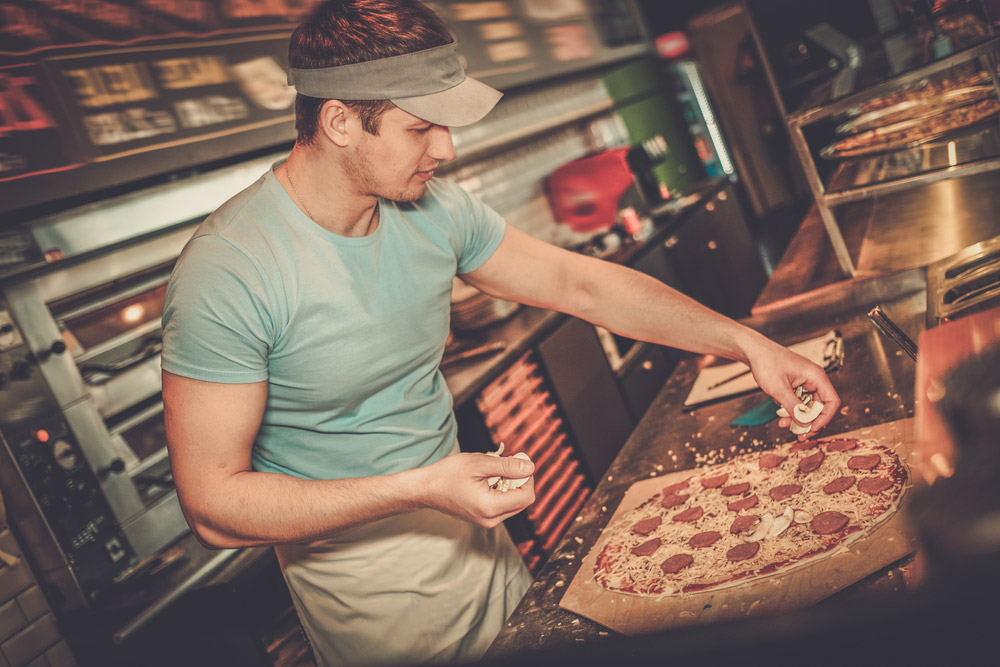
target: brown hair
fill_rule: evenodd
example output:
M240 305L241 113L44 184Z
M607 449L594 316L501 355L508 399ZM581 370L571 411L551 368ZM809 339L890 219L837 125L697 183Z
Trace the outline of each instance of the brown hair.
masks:
M442 20L419 0L329 0L320 3L292 34L288 54L289 66L297 68L320 68L351 64L409 53L450 43L453 39ZM297 139L299 143L312 144L318 131L319 111L327 100L298 94L295 103ZM378 135L381 116L393 106L388 100L344 100L345 104L359 113L365 132Z

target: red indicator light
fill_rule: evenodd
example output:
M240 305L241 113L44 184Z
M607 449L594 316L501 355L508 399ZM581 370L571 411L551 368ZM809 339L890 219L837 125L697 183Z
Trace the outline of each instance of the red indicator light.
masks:
M50 437L48 431L41 429L36 432L35 436L38 441L44 443L48 441Z

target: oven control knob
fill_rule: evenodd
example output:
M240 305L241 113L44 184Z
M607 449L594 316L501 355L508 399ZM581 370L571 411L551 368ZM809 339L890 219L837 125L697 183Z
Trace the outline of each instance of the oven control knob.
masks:
M113 473L122 473L125 469L125 462L120 458L114 458L101 472L105 475Z
M49 348L40 352L38 356L43 361L54 355L61 355L66 351L67 347L65 343L61 340L57 340L52 343Z

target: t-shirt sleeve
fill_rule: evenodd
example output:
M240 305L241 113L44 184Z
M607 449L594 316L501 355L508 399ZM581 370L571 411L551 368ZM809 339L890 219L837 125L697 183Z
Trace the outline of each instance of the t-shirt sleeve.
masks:
M502 216L484 203L477 197L468 193L457 185L453 185L454 196L459 204L459 215L461 219L457 221L458 246L456 250L458 254L457 273L464 274L476 270L495 252L503 239L506 228L506 223Z
M181 255L169 282L164 304L162 367L167 372L198 380L227 383L244 383L264 381L268 379L268 357L274 337L268 285L254 263L236 247L215 235L203 235L191 240Z

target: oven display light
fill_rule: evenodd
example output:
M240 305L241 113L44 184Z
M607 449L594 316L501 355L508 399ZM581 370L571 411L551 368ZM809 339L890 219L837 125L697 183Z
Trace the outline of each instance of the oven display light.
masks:
M137 303L124 308L121 312L121 317L122 321L128 324L135 324L142 321L146 312L144 305Z
M42 443L48 442L50 436L48 432L44 429L40 429L36 431L35 436L38 441Z

